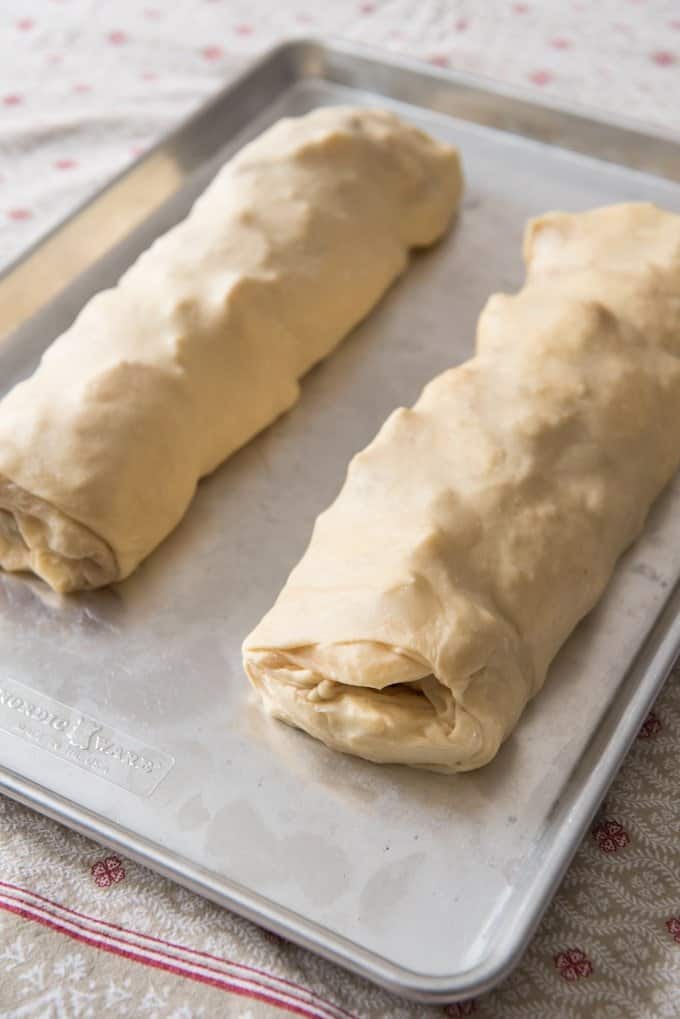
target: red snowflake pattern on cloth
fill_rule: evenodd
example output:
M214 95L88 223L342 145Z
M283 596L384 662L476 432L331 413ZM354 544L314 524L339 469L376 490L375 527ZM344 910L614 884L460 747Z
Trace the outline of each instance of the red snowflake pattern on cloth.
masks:
M668 51L657 51L651 55L652 61L661 67L673 66L677 61L676 55Z
M223 57L223 51L221 47L214 45L204 47L201 51L203 58L208 61L217 61Z
M594 970L591 962L587 956L581 949L575 948L570 948L559 953L554 956L554 962L556 967L562 978L568 981L573 981L590 976Z
M600 850L605 853L613 853L629 845L630 841L629 835L620 823L614 820L604 820L593 828L592 834Z
M3 97L2 101L4 106L13 106L21 104L23 100L21 96L17 94L8 94Z
M651 739L656 737L662 728L662 723L661 721L654 711L651 711L648 715L645 721L638 732L638 738L643 739Z
M672 917L666 921L665 925L670 935L674 941L680 944L680 916L676 917Z
M99 887L104 888L122 882L125 877L125 870L120 859L117 856L113 855L105 858L94 863L91 868L91 873L95 884Z
M122 45L128 42L128 37L126 33L120 30L116 30L109 33L107 37L110 44L115 45Z
M32 213L29 209L23 208L13 208L8 211L7 215L10 220L17 221L22 221L30 219L32 217Z
M469 999L451 1004L446 1007L443 1014L448 1017L461 1017L473 1015L477 1012L475 999Z
M537 70L529 73L529 79L536 85L542 86L548 84L553 80L553 76L549 71L543 70Z

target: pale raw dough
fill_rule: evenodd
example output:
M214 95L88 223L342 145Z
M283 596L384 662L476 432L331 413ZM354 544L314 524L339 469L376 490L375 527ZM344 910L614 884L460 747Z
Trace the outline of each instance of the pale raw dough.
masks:
M50 346L33 376L16 386L0 404L0 565L9 570L32 570L58 591L97 586L125 578L179 522L193 495L197 482L297 400L299 378L363 318L406 265L409 248L432 244L445 230L459 202L462 181L457 152L384 111L330 107L279 122L228 162L194 206L188 218L154 243L110 290L97 294L83 309L72 327Z
M640 532L651 504L678 467L680 456L680 218L645 204L629 204L573 215L553 213L530 223L526 235L527 283L516 296L493 295L480 317L475 358L431 381L412 410L396 410L371 444L354 458L338 500L317 519L309 547L271 610L244 642L244 663L249 676L271 714L314 735L332 747L379 762L398 762L441 771L469 770L488 763L513 728L527 702L542 687L548 665L569 633L599 598L621 553Z

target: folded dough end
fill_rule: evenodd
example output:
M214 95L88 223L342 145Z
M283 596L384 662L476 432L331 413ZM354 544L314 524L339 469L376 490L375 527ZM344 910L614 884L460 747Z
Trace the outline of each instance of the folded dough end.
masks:
M83 525L67 516L49 503L26 491L0 474L0 567L9 572L31 571L43 579L55 590L61 593L100 587L120 579L118 564L109 545Z
M293 726L302 729L335 750L355 755L376 763L398 763L443 773L452 773L476 768L493 758L504 735L484 726L457 701L450 689L433 674L431 666L402 649L369 641L270 650L244 647L244 663L247 674L269 714Z

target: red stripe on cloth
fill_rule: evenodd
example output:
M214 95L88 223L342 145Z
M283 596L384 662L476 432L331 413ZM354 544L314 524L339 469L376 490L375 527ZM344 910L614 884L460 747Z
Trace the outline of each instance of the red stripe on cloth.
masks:
M77 911L54 901L36 892L8 882L0 880L0 888L6 888L19 893L30 896L55 908L85 921L147 941L229 966L248 974L255 974L304 995L308 1000L304 1004L312 1003L320 1006L348 1019L358 1019L355 1015L342 1007L334 1004L307 988L290 980L249 965L237 962L160 938L146 933L137 932L110 921L105 921Z
M77 920L63 919L43 906L33 905L6 893L4 902L0 897L0 908L47 926L74 939L105 951L224 990L265 1001L278 1007L312 1019L334 1019L339 1013L334 1005L325 1003L311 992L300 989L307 1001L290 992L266 985L251 977L231 976L203 963L192 963L154 948L148 949L116 936L87 928L84 923ZM36 896L57 909L61 907L42 896ZM128 930L131 936L146 940L146 936ZM22 894L32 896L34 893L12 886ZM102 923L90 917L94 924ZM72 913L76 911L63 910Z
M319 1007L332 1013L330 1019L335 1019L339 1016L349 1019L358 1019L355 1015L338 1005L333 1004L303 985L253 966L227 959L171 942L165 941L160 937L134 930L108 920L102 920L62 905L38 893L7 881L0 880L0 888L9 889L14 892L37 899L62 912L99 926L138 938L143 942L148 942L204 959L208 959L233 969L242 971L247 975L242 977L237 973L237 978L252 979L251 974L262 977L266 980L280 985L281 994L297 998L295 991L304 996L303 1005ZM220 972L202 962L195 964L215 972ZM280 988L265 985L266 990L276 990ZM115 939L115 935L103 933L102 936L107 936ZM122 944L129 945L122 937ZM143 951L138 945L133 947ZM56 915L47 910L50 916ZM329 1019L327 1015L320 1019ZM177 959L174 955L170 959Z
M230 975L203 963L192 963L157 949L145 950L143 946L116 936L100 932L94 927L89 928L78 920L64 919L44 906L33 906L20 897L15 897L4 893L12 906L31 911L35 919L45 916L48 922L54 921L64 933L70 933L72 928L75 928L75 934L85 933L89 938L94 939L102 946L112 944L114 948L121 947L121 951L129 956L146 961L149 951L169 960L171 964L179 964L187 975L193 975L192 965L215 975L215 979L222 978L226 981L230 981ZM267 993L276 993L278 989L262 984L250 977L244 978L236 975L235 979L262 987ZM279 992L286 1001L291 998L295 1001L300 1000L289 992ZM316 1014L322 1019L328 1019L329 1013L325 1010ZM314 1002L302 1000L302 1004L309 1007ZM5 905L0 894L0 906ZM55 909L61 908L55 905Z
M318 1019L319 1013L291 1003L283 1002L272 995L267 994L262 991L230 984L225 980L220 980L197 974L187 974L182 969L167 962L149 959L80 933L70 931L51 919L33 914L29 908L11 905L0 901L0 908L26 919L31 920L65 935L77 941L133 961L140 961L149 966L184 977L188 976L195 981L253 999L259 1000L290 1012L314 1019Z

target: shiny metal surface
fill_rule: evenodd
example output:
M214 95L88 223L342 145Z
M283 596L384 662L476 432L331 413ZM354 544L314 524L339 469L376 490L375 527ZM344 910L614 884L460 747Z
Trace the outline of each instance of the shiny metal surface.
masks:
M0 346L2 392L26 373L91 293L111 283L152 238L180 218L225 158L278 117L337 101L389 106L462 149L468 183L464 209L457 227L440 247L419 257L369 318L333 356L306 377L300 404L205 481L181 526L131 578L113 589L63 598L25 577L0 577L3 710L0 743L0 790L300 943L410 997L444 1001L479 993L497 981L516 963L680 647L680 481L655 506L644 535L623 559L606 596L563 648L542 691L494 762L478 772L448 777L377 766L333 754L310 739L263 717L250 697L240 662L240 642L272 600L306 544L314 518L339 489L349 457L369 440L395 405L411 403L429 377L470 355L477 315L489 293L521 284L520 238L526 217L554 208L576 209L643 197L680 212L680 147L677 142L530 103L490 84L428 70L353 47L303 42L278 48L9 270L0 283L0 322L4 330L22 323ZM114 782L93 765L97 728L135 755L151 747L165 771L155 789L125 776L130 757L117 755ZM16 725L16 712L33 713L29 734L43 709L65 719L63 740L82 740L77 754L52 750Z

